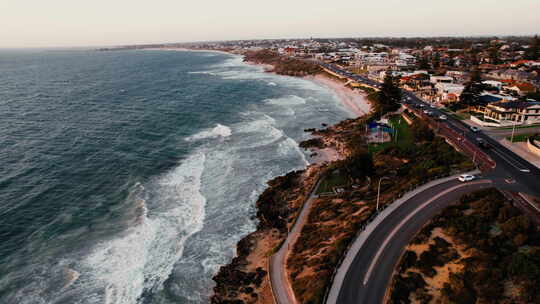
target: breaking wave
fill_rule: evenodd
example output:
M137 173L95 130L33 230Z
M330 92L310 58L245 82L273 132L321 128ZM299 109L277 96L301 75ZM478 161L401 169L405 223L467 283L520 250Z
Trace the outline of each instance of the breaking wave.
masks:
M191 136L186 138L186 141L193 141L205 139L218 138L218 137L225 138L231 136L232 132L232 130L228 127L224 125L218 124L212 129L203 131Z
M216 76L216 73L211 71L191 71L193 72L188 72L188 74L198 74L209 75Z
M97 290L104 290L104 303L113 304L136 303L142 294L149 291L155 292L163 288L163 284L172 271L175 262L181 257L186 239L202 228L205 213L204 208L206 201L205 197L200 193L201 177L204 168L205 156L201 152L189 157L180 166L148 185L148 190L140 187L135 195L136 208L140 210L136 218L135 225L126 231L123 236L100 244L84 259L80 267L87 270L88 276L84 279L86 288L92 286Z

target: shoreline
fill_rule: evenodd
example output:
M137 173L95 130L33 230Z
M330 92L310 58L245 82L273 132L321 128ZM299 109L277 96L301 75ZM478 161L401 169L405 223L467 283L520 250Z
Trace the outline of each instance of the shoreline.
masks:
M372 108L371 104L367 97L366 93L358 91L344 85L346 84L326 76L324 72L314 75L300 77L332 91L340 101L344 107L358 117L369 114L371 112ZM205 52L236 56L244 56L239 54L228 51L208 49L171 48L146 48L145 50L179 51L184 52ZM249 65L261 67L265 73L272 73L279 75L273 71L274 66L270 64L258 63L247 61L243 62ZM299 77L297 76L287 76L290 77ZM280 75L284 77L288 75Z
M222 266L212 279L216 282L210 303L226 303L239 300L243 303L253 303L274 304L274 299L269 274L269 265L271 256L278 251L282 243L288 236L287 231L295 222L304 203L311 194L307 192L325 171L329 163L344 159L348 156L347 151L337 146L332 132L327 135L314 130L311 138L321 138L324 143L323 147L311 147L304 149L310 151L311 155L308 159L309 163L303 171L292 171L268 181L268 187L258 198L256 204L258 224L256 230L248 234L237 243L235 257L227 264ZM332 91L340 101L343 106L352 113L355 118L368 114L371 110L371 105L364 94L344 86L345 85L322 74L317 75L300 77ZM273 73L273 65L245 62L250 65L261 66L265 72ZM327 130L335 130L335 125L327 126Z
M341 102L343 106L349 110L357 116L355 118L369 114L371 112L372 106L367 98L367 94L350 88L343 83L322 74L318 74L316 75L303 77L306 79L328 89L332 91Z

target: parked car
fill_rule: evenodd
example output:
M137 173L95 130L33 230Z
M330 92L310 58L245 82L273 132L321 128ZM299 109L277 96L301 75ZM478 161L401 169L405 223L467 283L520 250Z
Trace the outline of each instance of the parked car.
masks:
M480 129L474 126L471 126L470 129L472 132L476 132L480 131Z
M475 176L473 175L463 174L458 177L458 180L461 182L466 182L471 181L475 179Z
M439 118L441 120L447 120L447 116L445 115L440 115Z

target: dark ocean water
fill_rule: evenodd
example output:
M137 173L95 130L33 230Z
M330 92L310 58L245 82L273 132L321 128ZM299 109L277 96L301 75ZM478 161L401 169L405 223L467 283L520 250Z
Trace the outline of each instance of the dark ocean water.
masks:
M350 116L331 92L305 80L262 73L261 68L242 64L241 58L223 54L167 51L120 51L116 52L23 50L19 51L0 51L0 303L206 303L211 292L212 275L232 258L236 242L254 229L254 203L269 179L306 165L306 155L297 147L297 142L306 138L303 129L335 122Z

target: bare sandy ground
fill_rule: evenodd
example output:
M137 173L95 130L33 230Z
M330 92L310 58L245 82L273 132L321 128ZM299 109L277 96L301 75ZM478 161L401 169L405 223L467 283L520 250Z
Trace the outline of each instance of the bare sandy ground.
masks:
M346 87L344 83L330 78L323 75L318 75L314 76L309 76L305 78L315 82L318 84L328 88L335 92L338 97L346 108L353 112L357 116L362 116L369 113L371 110L371 106L367 99L366 94L360 91L356 90Z
M330 163L334 161L343 159L344 157L337 152L337 150L331 147L329 147L322 149L316 148L312 148L310 149L312 152L318 154L313 156L309 159L310 164L323 164L326 162Z

